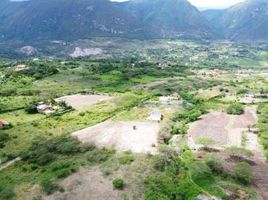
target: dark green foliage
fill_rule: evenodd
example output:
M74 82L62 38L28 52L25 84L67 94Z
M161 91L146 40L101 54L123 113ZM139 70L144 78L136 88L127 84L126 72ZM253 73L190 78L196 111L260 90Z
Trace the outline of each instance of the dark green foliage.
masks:
M56 191L60 190L62 188L57 184L55 183L51 180L47 178L43 180L42 180L40 184L42 187L45 193L49 195L50 194L51 194Z
M225 172L224 165L223 167L223 162L220 158L215 155L211 155L206 158L206 163L209 168L210 168L213 173L220 174L224 174Z
M114 150L104 149L106 148L100 149L98 149L96 148L91 151L89 151L86 155L88 161L92 163L101 163L107 161L111 156L115 154L115 151Z
M38 113L37 106L35 103L32 103L30 104L25 107L25 111L29 114L34 114Z
M80 142L76 139L72 137L68 136L55 136L57 137L49 138L38 138L33 141L29 149L23 153L22 154L21 156L23 160L27 160L31 163L41 165L45 165L55 160L59 157L62 156L66 156L73 155L80 152L81 148L81 146Z
M175 135L179 134L183 135L187 134L188 128L188 126L184 123L180 123L178 124L174 124L171 129L171 134Z
M9 135L6 133L1 132L0 135L0 148L3 148L4 147L6 142L10 139Z
M244 184L250 184L254 178L251 167L248 163L244 162L240 162L238 163L237 163L233 172L233 174L234 178Z
M25 69L20 71L12 71L6 75L9 77L10 76L16 77L21 76L25 76L32 77L36 79L40 79L58 73L58 68L57 70L56 66L46 63L26 62L28 63L26 63L28 66L30 66Z
M76 166L75 162L71 161L67 161L63 160L64 161L60 161L53 163L50 167L51 171L54 172L57 178L64 178L75 172L77 170L77 166Z
M232 104L228 107L226 111L228 114L235 115L239 115L244 113L244 109L242 105L239 103L234 103Z
M184 123L188 123L193 122L199 119L199 117L203 114L205 114L205 110L200 106L197 106L192 109L186 112L181 114L177 114L174 119L174 120L179 121L183 121Z
M6 200L11 199L15 196L15 194L13 190L11 189L13 188L6 187L3 185L1 186L0 187L0 199Z
M119 189L123 189L124 185L125 184L123 179L117 178L112 181L114 188Z

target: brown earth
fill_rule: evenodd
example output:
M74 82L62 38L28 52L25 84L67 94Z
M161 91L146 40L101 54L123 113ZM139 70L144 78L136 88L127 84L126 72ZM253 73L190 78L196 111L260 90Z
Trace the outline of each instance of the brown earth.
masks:
M66 102L67 105L69 105L78 110L80 110L87 106L89 106L97 103L100 101L108 100L112 98L114 98L113 97L105 95L71 95L69 96L64 96L56 99L56 101L62 101Z
M149 153L147 152L154 153L156 150L155 145L157 145L158 134L160 130L160 126L159 123L149 122L127 121L116 122L112 121L107 121L102 123L101 123L94 126L72 133L72 136L76 137L82 142L88 143L92 143L99 147L113 148L120 152L127 151L131 151L135 153Z

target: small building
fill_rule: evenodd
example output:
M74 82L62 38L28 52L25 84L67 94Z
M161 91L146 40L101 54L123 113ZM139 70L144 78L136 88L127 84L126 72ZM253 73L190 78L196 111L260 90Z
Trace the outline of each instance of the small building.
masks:
M166 104L175 103L176 103L180 100L180 96L177 94L175 93L169 96L160 96L159 98L159 102Z
M249 94L247 95L246 95L238 100L240 101L239 102L243 104L256 104L257 102L255 98L254 99L254 95Z
M7 121L3 120L0 119L0 129L4 129L9 127L10 125Z
M37 107L38 112L46 114L51 114L55 112L55 111L51 105L45 104L39 104Z
M156 111L152 111L149 115L148 120L155 121L159 121L163 120L163 116L160 112Z

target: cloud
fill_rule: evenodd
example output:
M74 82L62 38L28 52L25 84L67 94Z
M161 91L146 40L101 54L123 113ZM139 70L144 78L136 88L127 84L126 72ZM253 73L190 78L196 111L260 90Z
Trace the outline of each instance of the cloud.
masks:
M217 9L226 8L241 2L245 1L246 0L187 0L190 2L195 6L201 9L210 9L215 8ZM112 0L110 1L122 2L127 1L129 0Z
M226 8L241 2L246 1L244 0L187 0L190 2L194 5L199 8L205 9L206 8L218 8L218 9L222 8Z

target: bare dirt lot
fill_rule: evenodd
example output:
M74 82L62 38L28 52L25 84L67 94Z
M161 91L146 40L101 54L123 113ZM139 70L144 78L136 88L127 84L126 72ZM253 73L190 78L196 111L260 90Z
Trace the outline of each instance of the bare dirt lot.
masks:
M67 103L67 105L69 105L78 110L80 110L87 106L93 105L94 104L100 101L108 100L112 98L114 98L113 97L105 95L78 95L80 94L76 95L64 96L56 99L56 101L63 101Z
M191 124L189 131L189 145L194 148L198 148L197 141L201 138L210 138L215 142L215 146L221 147L228 146L241 146L241 139L243 131L247 131L248 127L257 124L257 117L255 111L252 109L246 108L244 114L238 116L236 115L229 115L223 112L213 112L203 116L200 120L195 122Z
M157 150L154 147L157 143L158 134L161 126L157 123L149 122L135 122L137 121L119 122L107 121L91 127L72 133L73 136L77 137L80 141L88 143L92 143L99 147L115 148L118 151L131 151L135 153L146 153L150 152L153 153Z
M89 171L86 170L73 174L67 178L62 181L61 184L64 188L66 192L63 193L57 192L55 194L48 196L43 199L48 200L67 200L65 199L74 200L81 200L85 199L90 200L106 200L104 199L115 200L122 199L122 191L113 189L112 180L109 180L106 176L105 178L100 170L96 168Z

